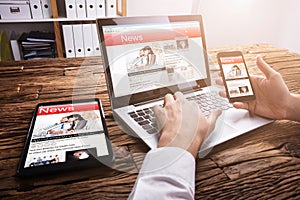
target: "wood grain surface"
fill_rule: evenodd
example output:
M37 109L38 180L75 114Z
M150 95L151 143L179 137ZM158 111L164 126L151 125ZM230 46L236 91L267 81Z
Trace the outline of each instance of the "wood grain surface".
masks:
M146 153L149 149L140 139L127 134L114 121L110 106L101 59L100 57L68 59L61 58L35 61L0 62L0 199L126 199L131 191ZM226 142L216 147L203 159L197 160L196 175L196 190L195 199L300 199L300 122L283 121L277 121ZM16 170L24 144L32 114L37 103L84 98L97 97L102 100L109 132L116 158L112 166L106 166L78 171L73 171L23 179L16 176ZM239 50L243 52L250 71L254 74L261 74L255 63L255 58L259 53L276 70L281 73L291 92L299 93L300 79L300 55L280 48L265 44L256 44L254 45L232 46L209 49L210 65L216 65L216 52L228 50ZM217 72L212 70L213 79Z

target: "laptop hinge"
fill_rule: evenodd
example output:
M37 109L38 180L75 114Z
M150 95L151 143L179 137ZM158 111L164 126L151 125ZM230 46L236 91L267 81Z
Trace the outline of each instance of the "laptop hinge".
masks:
M139 103L133 104L133 106L139 106L147 104L152 103L159 101L164 100L164 97L160 97L162 98L151 99L153 100L144 101ZM184 91L180 91L184 94L186 94L191 92L191 90L188 90ZM197 91L200 91L204 89L200 88L197 88L198 90ZM197 90L193 90L195 91Z
M136 107L147 104L152 103L163 100L164 99L162 96L161 98L152 99L152 100L145 101L138 103L134 104L132 104Z

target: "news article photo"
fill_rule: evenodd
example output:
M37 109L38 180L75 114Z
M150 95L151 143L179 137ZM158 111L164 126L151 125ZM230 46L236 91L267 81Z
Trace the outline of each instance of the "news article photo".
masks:
M68 113L64 113L48 115L38 115L36 121L35 127L33 133L33 139L40 138L58 136L78 133L90 131L96 131L103 130L102 126L101 119L97 111L84 111L82 112Z
M30 167L45 166L43 165L56 164L61 162L65 162L64 155L63 156L61 152L57 152L53 153L54 152L50 153L44 153L39 154L31 155L27 158L27 162L25 164L25 168Z
M189 38L184 38L186 39L180 39L176 40L177 45L177 49L180 50L185 50L189 48L188 39Z
M97 161L96 156L97 155L96 148L90 148L88 149L81 149L77 150L69 151L66 152L66 162L73 161L88 160L92 160Z
M135 57L130 62L131 58L130 59L131 55L128 55L129 59L129 61L127 65L128 74L130 75L131 73L138 72L146 70L151 70L163 68L164 66L163 50L159 47L161 46L156 47L151 45L152 46L148 45L142 47L136 51L132 53Z
M244 64L242 63L238 63L234 64L227 64L222 66L223 68L225 79L227 80L231 79L246 78L247 76L246 68Z
M232 80L226 81L227 84L230 97L238 97L242 96L253 95L253 90L252 92L251 85L249 79L234 79L236 80Z

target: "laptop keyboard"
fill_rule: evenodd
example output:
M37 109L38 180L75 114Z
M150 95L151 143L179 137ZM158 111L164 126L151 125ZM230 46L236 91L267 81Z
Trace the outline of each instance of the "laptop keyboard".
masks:
M201 111L202 111L203 115L207 117L211 111L215 110L216 109L226 110L233 107L232 104L230 104L228 100L220 96L219 95L218 93L214 91L215 92L205 93L201 94L187 98L187 99L191 101L195 101L199 106Z
M233 107L228 101L228 100L224 98L219 96L217 92L211 92L209 93L205 93L190 97L186 98L190 101L194 101L199 105L201 112L202 110L203 115L207 117L209 115L210 111L217 109L226 110ZM141 109L127 113L130 115L131 119L132 118L146 131L150 134L154 134L158 132L158 130L157 126L155 122L154 111L150 108L143 108L145 109Z
M152 108L144 108L146 109L142 109L134 111L128 113L130 116L132 118L145 130L150 134L153 134L158 132L156 122L155 124L154 110L153 112Z

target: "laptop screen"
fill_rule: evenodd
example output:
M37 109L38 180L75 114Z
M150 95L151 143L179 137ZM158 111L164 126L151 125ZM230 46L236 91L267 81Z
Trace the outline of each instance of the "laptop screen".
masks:
M101 39L105 49L104 54L109 68L113 94L115 98L138 94L146 92L174 86L181 86L194 84L197 85L197 81L207 79L209 75L208 76L206 52L201 23L197 18L191 16L191 19L177 20L149 20L145 23L140 20L128 23L103 24L99 21L101 32ZM133 19L128 18L129 21Z

